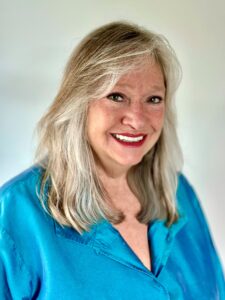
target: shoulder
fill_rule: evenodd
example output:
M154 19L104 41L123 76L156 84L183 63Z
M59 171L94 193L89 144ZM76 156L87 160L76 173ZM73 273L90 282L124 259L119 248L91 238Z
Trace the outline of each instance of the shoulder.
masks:
M32 197L36 197L36 193L40 186L43 170L41 167L35 166L33 166L28 169L24 171L7 182L0 187L0 204L4 201L10 201L11 198L18 199L22 197L25 200L26 196L30 198Z
M7 249L11 249L16 247L21 256L26 257L31 257L33 252L30 252L32 245L37 245L38 241L43 240L43 234L54 234L54 223L52 218L44 209L39 198L39 193L43 170L39 167L33 166L12 179L5 184L0 189L0 245L2 244Z
M188 180L183 174L179 174L178 181L177 196L177 200L178 212L180 208L180 210L184 215L187 221L186 225L184 228L184 234L179 238L187 239L187 235L189 238L189 244L193 244L193 249L200 249L199 253L201 253L201 259L207 263L208 270L211 270L211 275L213 279L214 274L220 290L224 296L224 278L219 256L218 256L217 252L211 232L210 228L200 201L197 194L195 190ZM182 239L182 244L186 242Z
M198 237L204 237L209 240L211 237L211 233L205 213L203 208L202 203L198 196L194 187L190 183L186 176L183 174L179 174L178 181L178 185L176 197L177 201L177 208L180 215L184 215L187 221L186 229L190 231L193 235L195 234L200 236Z
M19 190L22 188L31 188L37 184L38 184L38 181L40 181L43 170L41 167L37 166L33 166L28 169L24 171L10 180L8 181L0 187L0 194L1 198L19 189Z
M214 248L211 236L211 231L209 227L208 222L200 201L197 194L195 190L186 177L182 174L179 175L177 194L177 203L178 211L186 217L187 223L185 227L187 231L191 232L196 239L201 240L205 243L209 243L210 247Z
M178 176L178 183L177 194L179 198L182 194L184 197L184 195L188 196L186 195L193 195L194 191L194 190L191 184L187 178L183 173L179 173Z
M13 224L17 224L17 226L25 226L32 222L32 218L36 217L36 219L38 215L45 215L44 209L42 207L38 195L40 188L41 181L43 170L41 167L33 166L20 174L10 180L3 185L0 189L0 227L5 229L14 228Z
M185 175L181 173L179 173L178 178L178 184L176 196L177 196L177 201L178 209L182 210L185 214L190 216L191 215L195 214L196 215L202 215L203 213L201 205L198 197L196 192L194 188Z
M39 167L33 166L12 179L3 185L0 189L0 282L3 268L6 275L3 279L3 286L10 286L10 291L16 299L21 299L26 297L30 299L34 297L31 296L38 285L39 279L43 270L41 257L43 256L43 245L48 245L48 249L52 250L51 243L54 239L55 235L54 227L54 223L52 219L45 211L42 206L38 196L43 170ZM0 297L1 299L1 290Z

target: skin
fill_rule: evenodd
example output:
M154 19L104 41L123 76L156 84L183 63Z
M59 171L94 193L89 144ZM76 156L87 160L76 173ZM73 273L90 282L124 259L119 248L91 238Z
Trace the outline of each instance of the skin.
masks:
M120 177L126 174L129 169L140 162L145 154L152 148L159 138L163 125L164 120L165 106L164 100L165 96L165 88L163 74L158 64L148 62L146 65L132 71L122 76L110 93L103 98L94 101L90 104L87 121L87 130L89 142L96 155L98 167L111 177ZM143 134L147 135L144 144L140 147L127 147L119 143L112 137L111 133L118 133Z
M123 238L146 267L151 271L151 260L150 247L147 235L147 225L139 222L135 217L140 208L140 203L127 184L127 173L131 167L139 163L147 152L153 147L159 138L163 127L165 112L165 90L164 78L160 66L153 62L149 62L144 65L122 76L109 94L102 98L91 102L88 112L87 121L87 132L89 142L95 154L97 169L101 180L110 198L111 204L125 214L125 220L119 224L113 225L119 232ZM117 142L111 134L142 134L146 135L144 142L140 147L129 147Z

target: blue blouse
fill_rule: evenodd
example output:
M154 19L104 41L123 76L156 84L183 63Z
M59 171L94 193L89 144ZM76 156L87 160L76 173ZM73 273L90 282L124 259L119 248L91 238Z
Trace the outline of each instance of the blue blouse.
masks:
M36 188L40 180L41 170L37 167L33 167L7 183L0 189L0 299L43 299L47 300L88 299L155 300L181 299L208 300L225 300L225 284L221 266L211 238L208 227L197 198L192 188L183 175L179 175L179 183L177 193L177 204L180 215L179 220L168 229L163 220L156 220L149 223L148 230L149 243L151 251L152 267L151 272L147 269L131 249L116 229L106 220L101 220L96 224L92 226L90 231L81 235L72 228L60 226L42 207L36 193Z

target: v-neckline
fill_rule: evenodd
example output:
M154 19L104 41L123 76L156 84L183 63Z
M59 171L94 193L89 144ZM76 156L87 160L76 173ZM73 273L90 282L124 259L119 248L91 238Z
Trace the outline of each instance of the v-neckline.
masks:
M151 272L151 264L152 266L151 257L151 251L148 234L148 225L144 224L132 224L132 222L126 224L112 225L118 232L123 240L127 243L127 245L134 253L146 268ZM131 227L130 232L128 227Z
M151 274L158 277L166 263L171 252L173 241L177 233L179 232L186 222L186 216L180 216L178 221L169 227L167 227L164 220L159 220L151 221L148 225L148 240L151 247L151 271L146 267L130 247L119 232L108 220L104 219L100 220L98 223L91 226L90 230L80 234L73 229L68 227L61 227L59 224L55 223L56 234L83 244L95 249L96 253L104 255L120 263L132 268L138 269L148 274Z

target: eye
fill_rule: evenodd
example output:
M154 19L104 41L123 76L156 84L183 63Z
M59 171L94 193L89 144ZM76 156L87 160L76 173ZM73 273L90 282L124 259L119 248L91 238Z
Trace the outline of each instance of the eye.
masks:
M112 93L108 95L107 98L113 101L118 102L122 102L124 98L124 96L120 93Z
M153 96L149 98L147 102L153 104L160 104L163 100L163 98L159 96Z

